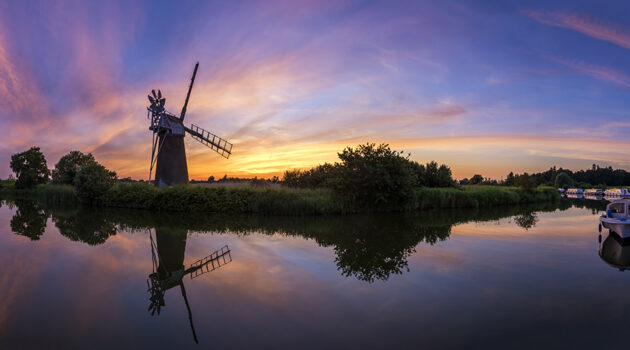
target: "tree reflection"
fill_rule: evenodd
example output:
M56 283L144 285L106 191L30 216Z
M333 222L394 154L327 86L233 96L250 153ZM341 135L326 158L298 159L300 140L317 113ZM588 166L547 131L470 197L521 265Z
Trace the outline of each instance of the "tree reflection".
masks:
M528 212L517 216L513 219L518 226L523 228L527 230L535 226L538 221L538 218L536 213L532 212Z
M111 236L116 235L116 224L111 220L109 216L101 211L88 208L79 208L81 209L70 211L64 211L62 210L52 211L52 219L61 234L73 241L80 241L92 245L98 245L103 243Z
M39 240L45 231L48 215L45 211L36 201L28 199L16 199L15 204L17 208L15 213L11 220L10 225L12 231L19 235L25 236L33 240Z
M408 271L408 257L415 252L415 247L422 241L432 244L445 239L450 235L451 225L430 227L419 225L412 222L403 222L396 224L389 222L368 222L363 225L355 225L351 227L346 227L346 232L338 230L321 242L325 245L332 245L336 255L335 262L340 272L345 276L353 276L360 280L372 283L376 280L388 280L391 274L400 274L404 271Z

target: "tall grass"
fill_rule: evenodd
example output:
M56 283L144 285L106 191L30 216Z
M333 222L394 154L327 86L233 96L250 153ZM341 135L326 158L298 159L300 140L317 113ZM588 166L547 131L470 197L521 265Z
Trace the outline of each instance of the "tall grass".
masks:
M74 186L66 185L57 185L49 184L47 185L42 185L38 186L37 191L37 195L39 200L51 206L75 206L78 202L78 200Z
M385 206L373 207L360 203L353 203L341 198L333 191L326 189L261 188L245 187L208 187L183 185L160 189L146 183L118 183L106 192L102 201L93 205L104 207L147 209L159 212L193 212L241 214L286 215L308 215L376 212L409 212L421 210L451 208L477 208L543 202L551 202L559 199L559 195L555 189L542 187L530 192L514 188L483 186L473 186L462 189L450 188L422 188L415 191L413 200L399 206ZM61 206L76 205L78 202L75 189L70 185L41 185L34 192L40 200L50 205Z

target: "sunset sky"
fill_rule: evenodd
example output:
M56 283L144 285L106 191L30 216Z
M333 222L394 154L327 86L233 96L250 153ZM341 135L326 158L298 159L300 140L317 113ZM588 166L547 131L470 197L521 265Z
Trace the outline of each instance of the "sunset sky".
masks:
M304 168L335 159L342 147L367 142L386 142L421 162L433 160L450 165L456 178L469 177L476 173L499 179L509 172L540 171L555 165L574 169L590 167L594 163L630 169L630 84L630 2L626 1L466 1L163 1L0 1L0 118L4 131L0 143L0 178L9 176L9 156L37 144L45 154L50 168L66 153L74 149L93 153L97 160L118 173L119 177L148 178L151 138L146 113L148 91L159 88L166 95L166 109L179 113L195 62L201 63L185 119L234 142L233 155L227 161L187 136L186 141L190 178L203 180L209 176L279 176L285 169Z

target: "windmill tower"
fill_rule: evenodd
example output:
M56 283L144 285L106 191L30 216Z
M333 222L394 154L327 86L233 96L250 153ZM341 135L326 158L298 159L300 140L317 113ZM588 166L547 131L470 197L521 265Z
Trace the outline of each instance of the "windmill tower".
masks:
M164 187L188 182L188 174L184 141L185 133L190 134L192 138L198 141L227 159L231 154L233 144L193 124L189 128L183 124L187 107L199 64L196 63L191 81L184 104L179 117L167 112L164 106L166 101L160 90L152 90L148 98L151 104L147 107L150 124L149 130L153 131L152 151L149 178L150 182L155 167L155 177L154 185L158 187Z

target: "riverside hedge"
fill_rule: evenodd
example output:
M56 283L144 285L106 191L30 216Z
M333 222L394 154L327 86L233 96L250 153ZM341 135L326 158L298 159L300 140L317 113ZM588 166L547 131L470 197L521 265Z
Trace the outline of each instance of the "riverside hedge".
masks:
M473 208L555 201L560 198L556 190L550 187L540 187L533 191L529 192L518 189L486 186L473 186L462 189L450 188L421 188L415 191L413 200L402 207L385 206L369 207L347 201L328 189L257 188L247 187L208 187L185 185L176 186L163 189L158 189L148 184L134 183L118 183L106 192L102 200L93 205L107 207L132 208L169 212L203 212L212 213L280 215L304 215L337 214L367 212L399 212L446 208ZM59 204L76 202L76 195L71 186L46 185L38 188L38 195L46 201Z

